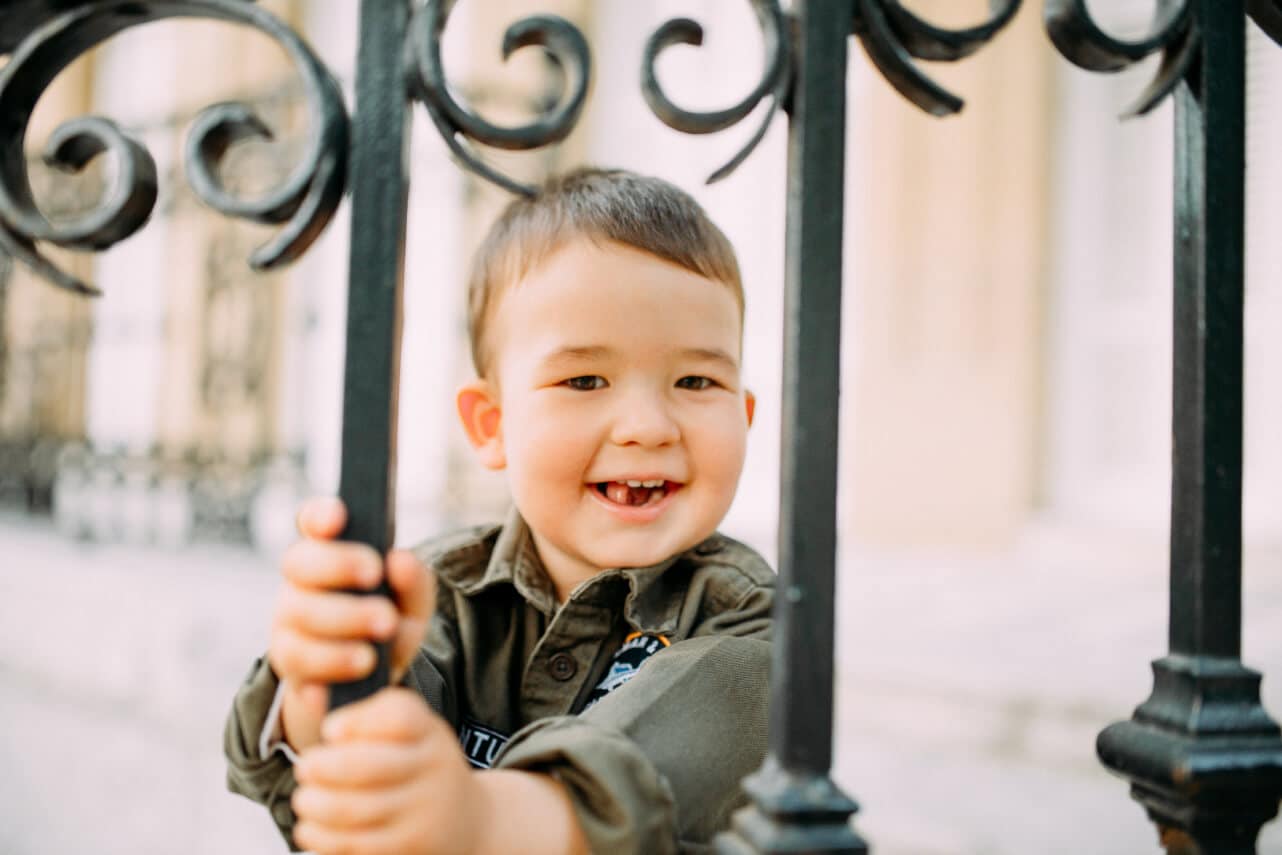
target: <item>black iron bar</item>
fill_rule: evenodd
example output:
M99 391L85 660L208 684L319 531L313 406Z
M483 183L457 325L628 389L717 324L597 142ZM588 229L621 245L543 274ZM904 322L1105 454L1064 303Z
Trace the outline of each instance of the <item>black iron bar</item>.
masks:
M1169 655L1153 663L1155 678L1152 696L1136 710L1132 720L1111 726L1099 735L1098 750L1103 763L1132 781L1132 793L1159 827L1163 844L1171 855L1242 855L1253 852L1260 827L1276 814L1282 789L1282 737L1259 700L1260 675L1240 663L1241 611L1241 491L1242 487L1245 119L1245 13L1243 0L1196 0L1191 4L1198 51L1175 90L1175 222L1173 472L1171 526Z
M829 778L832 753L834 602L836 558L836 508L845 145L847 43L853 18L847 4L801 0L795 7L796 70L790 102L786 244L780 550L771 683L770 748L763 767L743 782L752 804L735 815L731 833L717 840L722 853L759 852L866 853L867 849L848 823L857 807Z
M397 398L408 191L409 98L405 75L404 48L410 9L406 0L362 0L350 171L352 194L350 263L339 496L347 505L349 520L343 538L366 543L385 554L394 540ZM377 669L367 679L331 686L331 708L357 700L389 684L389 666L387 646L380 643ZM388 594L386 581L377 592Z
M1204 7L1200 25L1203 46L1199 66L1175 91L1175 243L1173 469L1171 531L1170 650L1177 654L1237 657L1240 652L1241 614L1241 526L1243 381L1245 82L1245 37L1243 16L1220 3L1218 13Z

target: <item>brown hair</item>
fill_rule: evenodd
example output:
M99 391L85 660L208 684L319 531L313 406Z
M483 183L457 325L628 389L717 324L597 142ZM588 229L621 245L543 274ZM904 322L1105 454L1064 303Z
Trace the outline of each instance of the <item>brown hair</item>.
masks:
M468 329L473 363L479 377L485 375L489 355L485 345L484 330L503 290L518 280L573 238L582 237L595 241L615 241L673 263L696 274L723 283L731 289L742 314L744 299L738 264L731 243L690 195L666 181L617 169L582 168L548 180L533 197L516 199L507 206L481 243L473 259L468 292Z

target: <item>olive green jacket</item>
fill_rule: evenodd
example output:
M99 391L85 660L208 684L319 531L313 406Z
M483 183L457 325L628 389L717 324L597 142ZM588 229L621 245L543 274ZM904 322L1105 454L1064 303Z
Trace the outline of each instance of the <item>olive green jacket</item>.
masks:
M514 513L505 525L474 529L431 541L415 551L439 576L437 613L404 681L456 728L472 764L553 773L567 786L579 821L596 854L703 852L743 800L738 782L762 763L766 751L769 644L774 574L754 550L718 534L655 567L606 570L579 586L560 609L524 522ZM288 800L295 786L290 761L277 749L264 758L258 747L278 683L262 659L236 695L225 733L229 789L265 804L291 846L294 817Z

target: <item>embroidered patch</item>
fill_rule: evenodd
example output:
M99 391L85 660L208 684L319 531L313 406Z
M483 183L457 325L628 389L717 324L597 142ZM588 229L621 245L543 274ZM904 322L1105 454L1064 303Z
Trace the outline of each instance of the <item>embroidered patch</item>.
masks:
M590 695L584 710L589 708L606 696L628 682L651 656L670 645L670 641L663 635L634 632L627 636L623 644L613 657L609 669Z
M459 735L464 752L468 760L474 767L487 769L492 767L498 755L510 738L469 718L468 718L463 721Z

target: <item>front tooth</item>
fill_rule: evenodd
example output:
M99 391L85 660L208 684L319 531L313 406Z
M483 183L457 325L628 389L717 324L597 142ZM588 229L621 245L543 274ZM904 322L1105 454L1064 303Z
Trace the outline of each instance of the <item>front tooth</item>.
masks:
M627 486L634 488L638 488L642 486L642 481L633 480L626 481Z
M664 480L654 480L652 481L648 481L642 482L642 487L652 488L656 488L664 485Z

